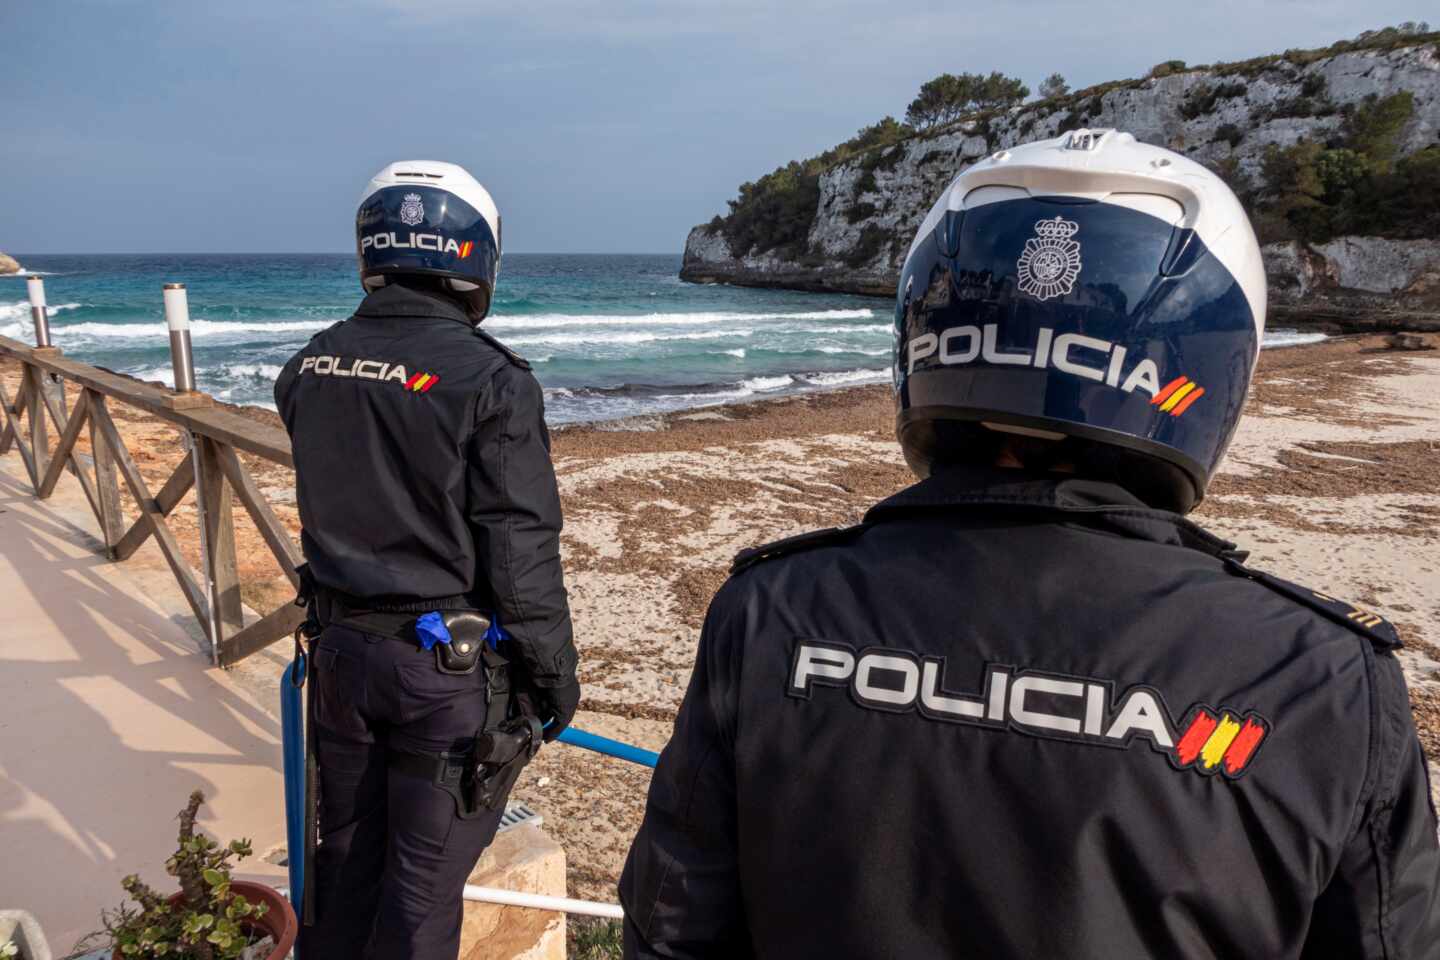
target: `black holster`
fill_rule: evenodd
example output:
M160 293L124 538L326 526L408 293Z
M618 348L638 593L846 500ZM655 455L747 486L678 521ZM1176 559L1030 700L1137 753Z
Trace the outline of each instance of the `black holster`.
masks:
M543 740L538 717L520 716L507 721L497 729L480 733L467 750L441 752L437 755L400 754L399 764L412 770L427 768L432 771L435 785L454 799L460 819L472 819L499 809L524 767L535 754Z

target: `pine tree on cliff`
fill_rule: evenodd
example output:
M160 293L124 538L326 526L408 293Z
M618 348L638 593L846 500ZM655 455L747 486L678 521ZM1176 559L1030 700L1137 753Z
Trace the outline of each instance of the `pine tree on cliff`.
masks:
M954 75L946 73L923 84L917 96L907 108L906 120L911 126L922 129L950 122L970 112L1007 108L1022 102L1030 93L1029 89L1019 78L1007 77L996 70L987 76L969 73Z

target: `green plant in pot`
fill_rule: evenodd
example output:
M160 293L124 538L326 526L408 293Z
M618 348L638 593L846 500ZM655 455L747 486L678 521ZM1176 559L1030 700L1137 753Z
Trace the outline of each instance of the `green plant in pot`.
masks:
M113 949L114 960L224 960L256 956L270 960L278 960L290 952L299 926L289 903L274 890L261 884L232 880L231 865L252 854L249 840L235 840L223 846L195 829L195 819L205 797L197 789L179 815L180 825L177 850L166 862L166 872L178 880L181 892L166 897L132 874L121 881L132 902L102 914L102 920ZM268 936L273 946L258 954L253 946Z

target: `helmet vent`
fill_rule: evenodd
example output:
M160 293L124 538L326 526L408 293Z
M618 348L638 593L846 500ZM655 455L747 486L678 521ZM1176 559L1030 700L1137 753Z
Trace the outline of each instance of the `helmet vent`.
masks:
M1097 151L1114 131L1110 129L1094 129L1080 128L1070 133L1065 145L1065 149L1090 152Z
M400 177L423 178L442 179L444 175L435 173L416 172L396 171L395 176Z

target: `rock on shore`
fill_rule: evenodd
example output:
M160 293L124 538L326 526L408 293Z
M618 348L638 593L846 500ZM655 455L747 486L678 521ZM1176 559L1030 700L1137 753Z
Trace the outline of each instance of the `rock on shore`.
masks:
M803 253L780 249L736 255L714 223L694 227L686 241L681 277L689 281L892 295L913 233L944 187L967 166L996 151L1079 127L1122 129L1144 141L1172 148L1206 165L1256 182L1268 149L1290 147L1302 139L1323 144L1342 133L1346 113L1373 95L1381 99L1408 90L1415 106L1397 141L1402 156L1435 144L1440 127L1440 46L1427 42L1385 50L1353 50L1297 64L1280 55L1216 70L1200 69L1099 86L1095 94L1027 104L1002 113L962 120L938 133L928 131L843 162L820 175L818 201ZM1320 245L1270 244L1265 251L1274 301L1282 310L1318 308L1320 315L1338 320L1383 312L1387 323L1440 331L1440 241L1342 237Z
M0 253L0 275L11 275L21 272L22 268L20 264L13 258L3 253Z

